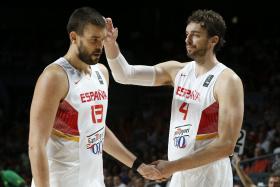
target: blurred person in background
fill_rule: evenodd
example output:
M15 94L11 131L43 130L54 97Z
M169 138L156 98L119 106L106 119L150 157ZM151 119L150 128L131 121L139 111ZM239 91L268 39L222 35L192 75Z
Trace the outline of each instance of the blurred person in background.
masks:
M245 187L256 187L261 185L255 185L253 181L243 170L240 166L240 159L238 155L236 154L234 154L232 160L233 158L232 163L241 181L244 186ZM280 170L277 170L269 175L267 186L270 187L280 187Z

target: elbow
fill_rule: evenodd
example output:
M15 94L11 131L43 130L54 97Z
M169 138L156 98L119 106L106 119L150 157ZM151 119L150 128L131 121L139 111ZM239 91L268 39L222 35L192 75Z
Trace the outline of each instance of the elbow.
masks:
M31 141L33 140L29 141L28 150L28 155L30 160L32 160L34 158L39 157L37 156L45 152L45 146L41 144L37 141Z
M112 74L115 81L121 84L128 84L127 77L124 75L117 75L113 73Z
M235 147L235 143L230 141L229 141L225 143L223 147L224 152L225 156L229 156L233 154L234 152Z
M39 152L38 145L31 143L29 143L28 150L28 155L30 160L33 160L31 159L35 156L33 155L37 155L35 154Z
M217 147L216 147L218 151L219 149L218 153L219 152L221 157L227 157L233 154L235 146L234 142L233 142L229 140L220 140L222 139L218 140L217 145L216 143Z
M118 78L114 77L114 79L117 83L124 84L128 84L128 83L125 78Z

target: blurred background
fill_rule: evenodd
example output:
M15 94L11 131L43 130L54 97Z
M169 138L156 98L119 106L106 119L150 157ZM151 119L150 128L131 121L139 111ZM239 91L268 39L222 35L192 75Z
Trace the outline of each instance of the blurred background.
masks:
M154 65L160 62L168 60L188 61L185 49L185 30L187 17L196 9L212 9L220 13L224 18L227 24L226 45L217 55L218 59L236 72L243 80L245 92L245 114L242 128L246 130L246 136L244 152L241 156L244 170L254 177L256 173L255 182L268 179L258 177L259 173L262 177L278 168L274 153L280 148L280 120L279 116L280 76L279 72L280 68L280 38L279 9L275 4L268 1L252 2L246 5L241 1L207 1L169 2L160 6L153 6L143 2L128 2L124 5L113 3L84 0L76 3L64 2L65 6L48 3L39 5L0 5L0 31L1 35L0 56L0 150L0 169L10 169L15 171L25 179L29 185L31 178L31 174L28 156L29 111L35 84L38 77L46 66L65 54L69 46L69 41L66 29L68 19L73 10L81 6L90 6L96 9L106 17L112 17L115 26L119 28L119 36L118 40L123 53L131 64L139 64ZM121 85L115 82L111 76L109 92L109 102L107 124L124 144L136 154L142 157L147 163L159 159L166 159L170 113L173 87L145 87ZM104 153L104 170L107 186L118 186L119 182L129 186L156 186L149 181L145 181L127 168ZM255 163L261 155L266 155L265 162ZM100 62L108 66L104 54ZM234 181L238 186L240 182L237 176ZM163 182L157 186L166 186Z

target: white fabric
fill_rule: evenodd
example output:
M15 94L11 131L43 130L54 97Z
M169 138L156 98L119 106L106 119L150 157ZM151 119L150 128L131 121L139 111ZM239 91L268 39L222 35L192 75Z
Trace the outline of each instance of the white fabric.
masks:
M103 165L102 152L105 133L105 124L108 100L108 85L101 71L99 70L98 65L91 65L91 75L85 75L76 70L65 58L61 58L53 63L62 67L67 74L69 83L69 90L66 97L59 107L53 131L59 132L59 135L52 133L47 145L47 151L50 176L50 187L75 187L79 186L86 187L105 187L103 173ZM72 127L68 124L75 124L72 120L76 121L78 134L73 133L65 128L60 128L63 115L69 115L70 117L65 120L64 124L68 125L70 130ZM62 103L67 103L67 107L62 108ZM59 112L63 113L61 120L59 116ZM71 137L68 139L64 137Z
M107 58L108 63L115 81L124 84L140 85L145 86L152 86L154 85L155 77L155 70L153 66L135 65L131 65L129 64L121 53L119 53L118 57L114 58L116 59L111 59Z
M169 187L231 187L233 186L233 182L232 169L231 167L229 158L226 158L222 159L215 162L201 167L188 170L180 172L177 172L173 174Z
M188 155L206 146L214 140L218 132L217 130L218 122L218 105L215 100L213 92L215 83L220 73L227 67L220 63L204 74L198 77L195 74L195 61L189 63L177 73L175 80L171 114L170 128L169 133L168 156L168 160L176 160ZM179 172L173 175L170 186L173 187L200 187L221 186L225 187L232 186L232 178L230 162L221 160L211 164L194 169ZM224 171L228 173L226 176L223 175Z

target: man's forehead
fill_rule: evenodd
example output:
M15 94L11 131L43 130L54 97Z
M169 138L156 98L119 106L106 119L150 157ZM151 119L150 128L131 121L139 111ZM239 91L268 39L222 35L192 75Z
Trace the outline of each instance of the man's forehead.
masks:
M86 35L90 35L92 37L104 37L102 36L106 35L106 28L104 27L105 28L91 24L87 24L84 28L84 34Z
M192 22L188 24L186 28L186 31L189 32L202 32L206 30L201 26L201 23L193 22Z

